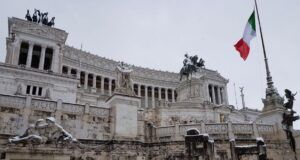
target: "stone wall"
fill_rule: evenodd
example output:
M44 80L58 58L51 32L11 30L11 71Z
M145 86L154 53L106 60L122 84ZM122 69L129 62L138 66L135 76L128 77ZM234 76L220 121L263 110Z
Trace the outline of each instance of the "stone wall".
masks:
M34 123L37 119L44 118L51 116L55 117L58 123L60 124L69 132L75 137L81 139L87 139L102 140L109 139L110 130L109 121L109 109L94 106L73 104L69 103L65 103L60 100L56 101L52 101L43 99L33 98L30 96L16 96L0 95L0 128L1 134L14 135L20 135L24 133L29 124Z
M0 63L0 70L1 74L0 81L0 94L11 95L31 95L38 98L44 98L56 101L63 98L64 102L75 103L76 101L77 84L77 80L69 77L58 74L53 73L49 74L50 73L46 71L42 71L35 69L25 68L23 67ZM41 88L41 94L39 94L39 88ZM33 87L35 87L35 92L33 91Z

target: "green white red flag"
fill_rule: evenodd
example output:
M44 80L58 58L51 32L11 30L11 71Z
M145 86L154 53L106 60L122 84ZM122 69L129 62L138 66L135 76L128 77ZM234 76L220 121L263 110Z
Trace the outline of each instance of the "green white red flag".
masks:
M248 21L245 28L243 36L234 46L236 49L240 54L240 56L244 59L242 60L246 60L249 54L250 50L250 42L256 35L255 15L255 11L253 11L253 12L248 20Z

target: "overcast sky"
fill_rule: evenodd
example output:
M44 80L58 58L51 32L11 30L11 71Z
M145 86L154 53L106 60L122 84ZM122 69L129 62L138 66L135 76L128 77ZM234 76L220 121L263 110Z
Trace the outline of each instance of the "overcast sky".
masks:
M247 107L261 109L263 105L261 99L265 97L266 79L261 42L259 36L252 40L250 54L247 60L243 61L233 46L242 36L245 25L254 7L254 0L105 0L86 1L82 0L50 0L46 1L36 0L7 0L0 3L0 61L4 62L6 53L5 40L7 36L7 17L13 17L24 18L28 8L33 13L34 7L44 12L49 12L48 17L56 16L55 27L65 30L69 33L67 44L79 49L82 43L83 49L97 55L120 61L124 61L131 64L161 70L178 72L182 66L183 57L186 52L203 58L206 62L206 68L216 70L229 80L228 87L229 103L236 106L233 83L236 83L237 101L238 108L241 108L241 101L239 87L244 86L245 99ZM294 107L300 114L300 77L299 72L300 66L299 62L300 28L300 0L258 0L261 21L269 63L274 82L280 94L284 96L284 89L288 88L298 93ZM295 128L300 129L300 122L297 122Z

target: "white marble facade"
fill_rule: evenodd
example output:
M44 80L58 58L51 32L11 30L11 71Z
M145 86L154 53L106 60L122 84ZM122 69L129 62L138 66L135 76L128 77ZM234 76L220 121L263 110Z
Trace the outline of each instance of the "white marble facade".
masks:
M77 138L85 140L136 140L142 142L182 141L187 129L196 128L202 133L208 133L216 139L253 138L259 137L270 138L277 138L281 135L280 124L280 114L266 113L256 110L246 108L239 110L228 103L227 84L229 80L223 77L216 71L204 68L200 68L191 80L179 81L179 74L134 66L131 74L133 95L120 95L114 92L117 81L116 67L119 62L89 53L72 47L65 44L68 35L66 31L15 18L8 18L9 35L6 40L7 51L5 63L0 63L0 135L14 135L22 133L30 124L40 118L51 116L55 117L60 124ZM273 137L269 135L277 135Z

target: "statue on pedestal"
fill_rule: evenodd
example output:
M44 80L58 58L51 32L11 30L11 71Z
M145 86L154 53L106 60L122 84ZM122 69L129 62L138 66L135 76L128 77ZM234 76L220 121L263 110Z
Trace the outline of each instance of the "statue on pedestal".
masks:
M197 71L198 68L204 67L204 62L205 62L201 57L198 62L198 57L197 55L193 56L189 56L188 54L185 54L185 58L183 62L183 66L180 71L180 81L182 80L182 76L186 76L187 78L188 79L191 74L192 76L192 73Z
M117 80L115 92L123 94L132 95L130 96L135 96L135 94L133 90L133 85L131 77L131 72L133 71L129 65L122 62L121 62L117 65L116 69L117 75Z
M283 119L282 123L286 125L286 127L288 130L293 126L293 122L299 119L299 116L294 116L295 112L296 113L293 109L293 103L295 99L294 96L298 93L294 93L294 95L290 90L286 89L285 90L285 95L287 99L287 102L283 104L283 106L286 110L288 112L283 113Z
M292 128L293 130L293 122L299 119L299 117L297 114L296 116L293 114L297 113L293 110L293 103L295 99L294 96L298 93L294 93L294 95L290 90L286 89L285 90L285 95L287 99L287 102L283 104L283 106L286 110L283 114L283 118L282 123L285 127L285 132L286 130L287 137L290 141L290 146L292 147L293 151L296 151L296 144L295 139L293 135Z
M43 12L39 12L41 11L36 9L34 11L34 15L33 13L32 18L29 12L29 10L27 10L27 14L25 16L26 20L37 23L42 23L40 24L46 25L51 27L54 26L55 22L54 24L55 17L51 17L53 18L49 21L48 20L48 12L42 13Z
M32 21L32 19L28 9L27 10L27 15L26 13L25 17L28 21Z

